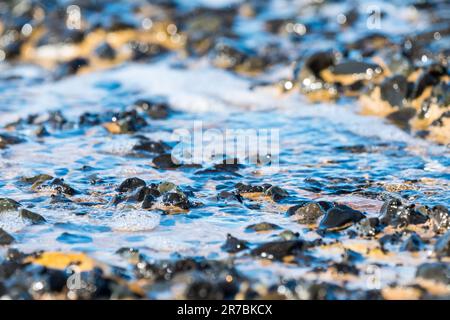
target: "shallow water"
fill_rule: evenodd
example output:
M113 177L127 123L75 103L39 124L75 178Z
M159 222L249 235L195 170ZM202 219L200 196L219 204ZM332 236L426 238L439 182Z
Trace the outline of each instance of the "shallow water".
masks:
M377 215L382 201L377 194L385 192L385 186L414 181L414 188L398 193L410 201L427 205L450 204L448 188L450 175L448 148L416 139L381 119L358 115L352 104L328 105L311 105L296 93L280 97L276 90L268 88L251 89L252 81L211 67L204 63L192 65L187 71L171 67L171 57L152 65L147 66L128 64L113 70L70 78L55 84L43 82L20 84L3 82L3 87L16 86L1 97L1 123L5 124L20 115L60 109L69 120L76 120L77 115L87 110L97 112L124 107L136 98L157 95L166 96L172 105L183 112L175 115L168 120L158 120L140 133L155 139L170 140L173 129L186 128L191 130L195 121L202 121L204 128L230 129L243 128L274 128L280 131L280 168L249 165L239 171L241 178L225 177L215 174L197 175L195 169L160 171L150 166L151 159L126 156L135 141L127 135L110 135L102 127L72 128L42 139L28 136L27 142L1 151L0 174L2 196L12 198L44 216L49 223L38 226L28 225L15 215L2 215L0 227L13 234L17 241L16 247L25 252L40 250L84 251L104 262L120 265L125 263L114 253L121 247L136 247L149 258L170 258L176 253L184 256L227 257L220 249L227 233L256 243L272 239L277 231L261 234L248 233L244 230L247 225L263 221L272 222L312 240L318 236L284 215L285 207L262 203L260 209L247 208L248 200L243 204L218 202L214 199L220 189L232 189L236 182L269 183L282 186L298 198L331 199L347 203L371 215ZM171 215L113 206L102 201L111 197L117 185L126 178L137 176L149 182L170 181L192 188L197 199L206 205L190 210L189 214ZM34 192L17 181L23 176L31 176L41 173L60 177L82 193L75 197L90 205L72 203L51 205L47 195ZM262 279L274 280L273 274L280 274L288 278L306 271L301 268L274 264L263 269L254 261L241 264L242 271ZM395 267L393 273L411 279L414 274ZM367 148L356 154L341 148L361 145ZM94 173L102 180L94 185L89 184L89 177ZM110 90L108 86L100 87L99 83L121 83ZM421 259L414 259L410 268ZM83 172L83 166L92 168Z
M61 130L51 130L51 136L37 138L31 126L20 131L26 142L0 150L0 197L12 198L48 220L44 225L30 225L13 212L0 215L0 227L13 235L16 240L13 246L26 253L37 251L81 251L109 265L130 267L116 252L123 247L136 248L149 259L174 259L180 256L202 256L213 259L227 259L229 254L220 249L228 234L250 241L253 245L275 239L281 230L250 234L244 227L259 222L270 222L300 234L300 238L311 240L321 238L314 230L293 220L285 214L288 207L303 199L330 200L347 204L372 216L378 216L383 201L390 195L401 197L407 202L433 206L439 204L450 207L450 153L448 147L416 138L381 118L360 115L357 103L353 100L342 100L338 103L312 104L297 92L281 93L273 86L258 86L263 80L279 78L290 73L290 67L276 66L266 74L254 77L247 77L212 67L207 59L182 59L174 53L155 62L143 64L126 63L108 70L73 76L54 82L48 71L32 65L0 65L0 127L34 113L43 116L49 111L61 111L68 120L76 123L83 112L99 112L123 110L139 98L164 97L177 112L166 120L152 120L149 125L135 134L113 135L100 126L72 127ZM274 129L279 131L279 164L271 166L259 166L247 163L236 175L224 173L198 174L199 168L183 168L175 170L159 170L151 166L151 157L139 157L130 155L138 135L175 144L173 132L180 129L191 130L200 121L204 129ZM194 199L204 204L183 214L169 215L156 210L148 211L129 204L114 206L111 201L119 184L128 177L138 177L148 182L170 181L194 192ZM367 288L367 282L371 275L370 267L376 263L381 272L381 287L394 282L408 284L414 279L417 266L428 259L433 245L427 244L425 250L413 255L408 252L396 252L394 256L370 257L363 262L365 272L348 284L349 288ZM314 273L309 266L293 265L274 262L269 265L243 254L235 259L237 268L250 277L269 283L277 282L279 277L317 279L342 283L344 279ZM290 193L289 203L246 200L242 203L216 199L220 190L232 190L237 182L256 184L269 183L286 189ZM62 179L81 193L72 197L70 203L51 203L50 193L31 191L30 186L20 182L20 178L38 174L48 174ZM400 18L397 24L395 8L383 2L376 2L387 11L385 31L392 34L410 32L412 17L417 13L407 6L399 11ZM242 19L236 28L244 41L254 44L265 40L259 21ZM327 241L338 238L357 251L373 245L374 241L353 239L343 234L328 237ZM340 261L343 247L314 249L318 257ZM289 10L289 2L277 1L267 15L284 16ZM413 26L420 31L429 25L428 16ZM341 10L345 5L327 6L330 16ZM151 297L171 297L167 292L150 292ZM313 47L327 47L326 41L310 42ZM206 168L212 165L214 159L209 159L201 165ZM340 37L351 38L357 35L347 32ZM230 1L220 1L213 4L219 6ZM0 248L1 257L7 248Z

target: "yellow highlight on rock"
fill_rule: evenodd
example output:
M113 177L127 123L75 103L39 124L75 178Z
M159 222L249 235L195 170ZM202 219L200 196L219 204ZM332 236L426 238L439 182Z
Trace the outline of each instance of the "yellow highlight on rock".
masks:
M73 267L75 271L80 272L84 272L92 270L96 264L95 260L94 260L83 253L69 252L65 253L61 252L45 252L35 257L31 257L27 258L26 262L43 266L52 269L63 270L69 267Z

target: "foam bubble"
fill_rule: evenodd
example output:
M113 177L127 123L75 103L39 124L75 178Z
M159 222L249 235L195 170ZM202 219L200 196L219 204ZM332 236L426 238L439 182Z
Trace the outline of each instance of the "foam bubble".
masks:
M151 230L155 228L159 225L160 221L160 216L154 213L151 213L144 211L133 210L133 211L120 212L116 213L112 216L110 221L108 221L108 225L113 229L120 231L133 231L131 232Z
M6 231L7 232L15 232L19 231L27 226L26 222L20 217L16 211L5 211L7 212L2 212L0 215L0 228Z

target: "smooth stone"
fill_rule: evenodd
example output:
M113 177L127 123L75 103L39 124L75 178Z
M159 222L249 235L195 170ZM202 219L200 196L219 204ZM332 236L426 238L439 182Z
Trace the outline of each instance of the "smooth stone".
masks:
M21 205L21 204L16 201L12 199L6 198L0 198L0 214L1 212L10 211L14 211L18 209Z
M329 209L319 224L319 229L325 231L340 231L365 218L364 214L345 205L337 205L330 209Z
M245 229L245 231L250 232L258 232L267 231L278 230L282 229L281 227L275 224L266 222L262 222L260 223L248 225Z
M26 209L20 209L19 211L19 215L24 219L28 220L29 221L33 224L42 224L46 222L46 219L40 215L30 211Z
M131 178L129 178L125 180L121 183L117 189L118 192L126 192L134 190L140 187L145 187L146 185L145 181L139 178L135 177Z
M253 256L257 256L268 259L273 260L282 260L284 257L292 255L299 251L303 250L305 247L305 242L301 240L291 240L289 241L276 241L263 244L252 250L251 253Z
M8 233L1 228L0 229L0 245L8 245L12 243L15 239Z
M313 224L317 222L317 219L324 215L325 213L324 209L316 202L306 202L301 204L290 207L287 212L288 215L294 217L299 223L304 224Z
M229 234L228 233L226 242L221 246L221 249L229 253L236 253L246 249L248 249L248 242L237 238L232 236L233 235Z
M424 246L424 243L420 236L415 233L412 233L410 237L406 239L404 243L402 244L401 251L417 252L418 251L422 250Z
M447 231L444 235L439 238L436 243L434 249L435 253L438 258L449 257L450 255L450 231Z
M431 263L425 263L420 265L417 269L416 273L416 277L422 278L424 279L431 280L449 285L450 283L450 264L442 262L433 262Z

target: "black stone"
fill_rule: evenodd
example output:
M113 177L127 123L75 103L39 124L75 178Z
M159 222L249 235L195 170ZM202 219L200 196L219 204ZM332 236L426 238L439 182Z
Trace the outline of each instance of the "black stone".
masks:
M357 234L361 237L372 237L379 233L380 229L380 224L379 219L375 217L370 217L372 218L365 218L355 224L355 230Z
M122 192L127 192L132 191L140 187L145 187L146 185L145 181L139 178L135 177L131 178L128 178L122 182L118 188L117 187L117 191Z
M14 136L13 135L4 133L5 134L0 134L0 149L4 149L5 148L9 145L13 145L23 143L25 140L21 138Z
M168 104L164 102L159 101L143 100L139 100L134 103L134 107L136 107L145 112L153 119L166 119L172 112L172 111Z
M166 205L170 205L179 207L183 209L188 209L190 205L186 195L183 194L179 192L170 192L163 195L163 203Z
M344 229L366 217L364 214L345 205L337 205L330 209L329 209L321 221L320 220L319 229L325 231L338 231Z
M281 188L276 186L273 186L271 187L265 191L266 195L270 196L271 197L273 201L278 202L285 198L289 196L288 192L285 190Z
M155 197L150 194L146 194L144 198L142 204L142 208L144 209L148 209L152 208L153 205L156 201Z
M305 202L300 204L299 204L289 208L286 215L293 216L299 223L306 224L312 224L316 223L318 219L326 213L322 206L315 202Z
M415 233L414 233L407 239L406 239L401 248L402 251L406 251L415 252L422 250L422 249L424 246L424 244L420 236Z
M388 102L391 106L396 107L403 107L404 101L407 96L408 86L406 78L402 75L394 75L396 76L384 79L380 86L381 99Z
M112 46L109 43L105 42L103 43L101 43L95 50L96 55L102 59L105 59L112 60L116 58L116 52Z
M76 74L81 68L89 65L89 61L87 59L83 58L76 58L71 60L60 65L56 71L55 76L57 80L70 75Z
M12 243L15 239L9 234L1 228L0 229L0 245L8 245Z
M416 277L417 277L442 283L450 286L450 264L442 262L433 262L431 263L425 263L420 265L417 269L416 273Z
M292 240L288 241L276 241L263 244L252 250L251 253L252 255L268 259L275 260L282 260L285 256L295 255L295 253L299 252L305 248L305 242L301 240Z
M153 164L156 168L165 170L174 169L175 169L181 166L180 165L173 162L171 154L163 154L156 157L152 159Z
M236 253L246 249L248 249L248 242L237 238L232 236L231 234L228 234L227 237L225 244L221 246L222 250L223 250L229 253Z
M262 222L260 223L248 225L245 229L248 232L258 232L267 231L278 230L282 229L281 227L275 224L266 222Z
M162 143L148 140L141 140L135 145L131 148L135 151L143 151L154 154L162 154L166 152L166 148Z
M19 215L24 219L25 219L29 221L33 224L41 224L46 222L46 219L40 215L30 211L26 209L20 209L19 211Z
M441 258L450 256L450 231L447 231L445 234L438 239L435 245L434 250L437 257Z
M434 232L441 233L445 232L450 229L450 216L448 210L445 206L441 205L437 205L432 208L430 213L430 217L432 222Z
M6 198L0 198L0 213L6 211L14 211L18 209L21 205L16 201L12 199Z

